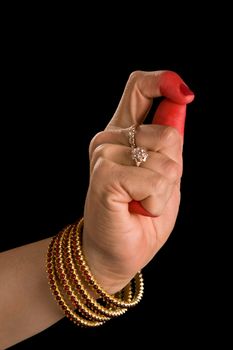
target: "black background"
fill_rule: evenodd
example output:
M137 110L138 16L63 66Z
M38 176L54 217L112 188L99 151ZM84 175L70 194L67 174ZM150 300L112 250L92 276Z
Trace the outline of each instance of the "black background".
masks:
M217 339L219 333L214 331L219 321L217 315L219 306L212 299L219 278L216 257L216 242L218 238L212 224L219 210L213 212L209 209L216 196L215 189L210 183L216 168L213 143L216 147L212 126L216 125L220 111L216 99L216 81L210 61L213 53L197 58L195 42L180 57L174 49L175 45L171 40L169 55L154 38L147 46L142 39L132 34L132 40L128 39L128 50L122 49L122 37L103 40L102 33L95 37L83 39L82 33L71 34L68 29L64 34L55 27L46 32L39 27L33 29L21 23L20 30L7 28L8 38L5 43L3 71L4 76L3 113L1 132L2 147L1 172L2 230L0 246L1 251L57 234L58 230L82 215L85 196L88 185L88 144L95 133L103 129L113 114L129 75L134 69L149 70L167 69L177 71L196 94L195 102L188 106L184 153L184 173L182 183L182 202L176 226L168 242L144 270L145 282L145 295L141 304L124 316L109 323L98 329L79 329L65 319L41 333L19 344L15 348L30 349L44 346L65 344L69 347L82 344L104 346L111 341L118 345L128 341L132 345L141 343L155 347L157 343L185 346L199 345L204 338L206 343Z

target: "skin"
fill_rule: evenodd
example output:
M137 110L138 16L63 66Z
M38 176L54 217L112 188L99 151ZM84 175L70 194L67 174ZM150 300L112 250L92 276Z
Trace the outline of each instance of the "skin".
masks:
M107 288L109 292L114 293L125 286L137 272L148 263L167 240L174 226L178 212L180 201L180 181L182 173L182 151L186 104L191 102L194 98L193 93L183 94L180 87L184 87L184 82L176 73L167 71L149 72L139 72L131 74L121 100L115 114L104 132L99 133L92 141L90 147L90 184L86 200L84 216L85 221L84 232L84 251L92 270L99 282ZM149 156L146 162L137 167L131 159L128 141L128 128L133 124L140 124L136 134L136 144L147 149ZM166 98L157 109L152 125L141 125L152 104L153 98L161 96L162 92ZM172 126L167 127L168 121ZM135 215L136 212L144 215ZM92 221L87 218L96 218ZM131 204L131 210L127 209Z
M104 131L96 135L90 145L90 183L86 197L84 217L83 249L90 268L98 281L107 292L114 293L124 287L134 275L146 265L167 240L175 224L180 201L180 180L182 173L182 154L183 138L181 134L184 128L186 104L192 101L195 96L191 93L185 95L180 87L183 81L175 72L134 72L129 79L118 107L112 119ZM63 317L53 298L49 289L44 265L49 239L37 242L5 252L0 254L0 350L8 347L43 330ZM137 168L131 158L128 140L128 128L133 124L142 124L154 98L162 95L166 97L159 107L152 125L139 125L136 134L136 145L145 147L149 154L147 161Z

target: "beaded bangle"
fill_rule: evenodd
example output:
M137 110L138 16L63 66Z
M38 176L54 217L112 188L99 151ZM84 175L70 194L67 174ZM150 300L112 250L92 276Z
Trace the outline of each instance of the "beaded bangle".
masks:
M102 325L105 322L94 322L87 319L85 319L81 317L73 311L69 305L65 301L63 293L61 292L57 282L57 278L55 270L55 247L54 245L56 237L54 237L51 242L49 246L47 257L47 267L49 283L52 292L59 306L60 306L64 313L67 318L68 318L74 323L81 326L89 327L93 327ZM58 254L57 251L56 254Z
M72 238L72 234L76 229L76 225L73 225L71 229L68 233L68 237L63 236L63 243L64 249L62 253L64 264L66 264L67 273L67 277L72 283L70 289L72 289L72 284L77 288L77 292L79 293L79 297L83 299L84 303L92 310L101 314L108 316L108 318L101 318L104 320L109 320L109 317L111 317L119 316L128 310L126 308L124 309L117 308L110 310L105 308L96 301L91 296L85 288L77 272L78 268L74 263L73 255L76 253L73 250L71 236ZM98 318L99 320L99 315Z
M82 300L86 294L80 280L76 282L78 282L76 286L74 286L78 288L73 288L73 271L71 270L68 271L65 267L65 260L69 257L67 256L69 249L66 242L66 238L68 234L72 231L72 226L67 230L65 230L61 236L56 238L56 247L59 252L59 256L57 258L55 270L56 270L59 281L66 293L71 302L75 308L78 308L79 312L86 318L97 321L106 321L110 319L95 313L84 304ZM72 278L69 277L72 272ZM63 252L63 247L65 248Z
M81 219L78 224L69 225L57 235L53 237L49 245L47 256L47 269L50 288L58 304L64 313L71 321L77 325L87 327L94 327L102 325L111 318L124 314L128 308L134 306L141 300L143 292L143 281L141 273L136 274L133 280L124 288L113 296L103 290L96 281L89 268L82 253L81 244L81 237L83 226L83 219ZM89 291L93 290L96 297L101 296L96 301Z
M109 317L114 317L119 316L123 314L127 311L127 308L115 308L107 309L105 308L95 300L85 288L81 281L81 280L78 273L79 268L80 267L75 264L75 254L76 256L75 246L73 238L73 235L75 235L77 224L75 224L70 232L67 245L70 255L67 260L69 263L69 268L72 273L71 277L73 278L74 283L79 283L81 291L82 289L83 291L82 296L86 301L90 308L94 311L100 312L102 314Z
M81 219L77 225L76 234L76 247L75 245L76 252L76 256L75 256L77 263L80 267L80 271L83 277L86 281L92 288L95 292L107 302L115 306L120 307L127 308L132 307L139 303L143 296L144 286L142 274L139 271L134 278L135 282L135 292L132 300L126 301L115 297L105 292L97 282L91 272L86 262L82 252L81 245L81 236L83 228L84 223L84 219Z

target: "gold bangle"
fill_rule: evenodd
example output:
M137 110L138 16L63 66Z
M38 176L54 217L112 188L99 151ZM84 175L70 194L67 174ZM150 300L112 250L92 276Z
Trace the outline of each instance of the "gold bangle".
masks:
M55 264L55 257L54 246L56 237L57 236L53 237L50 243L47 256L47 267L48 277L50 288L58 304L64 313L67 318L68 318L74 323L81 326L89 327L93 327L102 325L105 322L100 322L92 321L85 319L81 317L72 310L66 302L60 289L58 285L57 280L55 269L54 270Z
M104 291L96 281L89 268L82 253L81 244L81 237L83 226L83 219L81 219L78 224L69 225L55 236L50 242L47 255L47 271L50 288L58 304L66 316L75 324L86 327L94 327L102 325L113 317L119 316L125 313L129 307L136 305L141 300L143 293L143 279L141 273L137 273L133 280L124 288L113 296ZM94 299L88 290L87 287L94 291L95 295L101 297L97 300Z
M141 272L138 272L134 278L135 284L135 289L133 298L129 301L119 299L114 296L107 293L102 288L97 282L95 278L91 272L86 262L82 252L81 245L81 236L84 224L84 219L82 218L79 222L76 229L76 238L75 245L76 253L75 257L77 264L80 268L80 272L81 272L83 277L86 281L96 293L102 297L106 302L118 307L127 308L132 307L139 303L142 298L143 294L144 288L143 278Z
M119 316L123 314L127 311L127 308L113 308L109 309L104 307L95 300L85 288L81 281L78 273L79 267L74 263L75 259L75 254L76 254L73 237L74 236L76 232L76 228L77 224L74 224L69 234L68 240L67 247L69 254L68 258L66 260L69 264L69 268L71 273L71 277L74 283L75 284L79 284L81 290L83 291L81 296L85 299L87 304L93 311L98 312L106 316L111 317L115 317Z
M65 291L66 294L73 305L85 318L96 321L106 321L110 319L104 316L98 315L100 314L95 313L83 303L82 298L85 294L85 290L82 285L80 279L78 282L79 289L74 288L72 284L72 279L71 279L67 270L65 267L65 260L67 257L67 252L63 252L62 246L65 246L65 251L70 251L65 241L67 237L72 229L72 225L66 231L65 229L62 235L57 237L55 242L57 250L59 253L57 258L56 263L55 269L60 283L61 283L62 287Z

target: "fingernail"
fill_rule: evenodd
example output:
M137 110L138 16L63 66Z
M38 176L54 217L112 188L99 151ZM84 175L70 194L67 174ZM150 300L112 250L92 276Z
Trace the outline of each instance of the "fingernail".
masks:
M183 95L186 96L194 95L194 93L190 90L188 86L183 83L181 84L180 85L180 90Z

